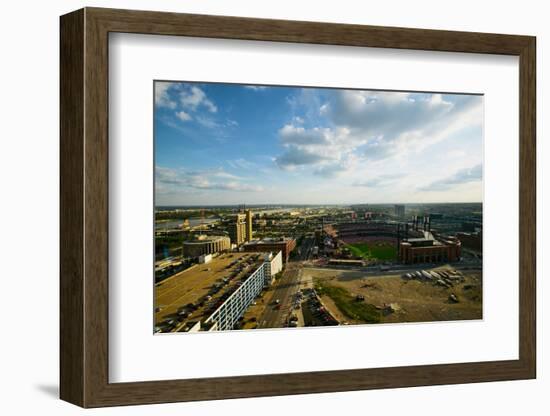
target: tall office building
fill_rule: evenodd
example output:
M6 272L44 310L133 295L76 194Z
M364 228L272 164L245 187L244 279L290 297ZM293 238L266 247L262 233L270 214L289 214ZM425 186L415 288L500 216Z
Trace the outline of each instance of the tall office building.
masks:
M403 218L405 215L405 205L399 204L394 206L395 212L395 216L401 218Z
M252 214L250 210L246 210L245 214L241 213L236 214L234 221L231 225L229 231L231 242L239 246L245 242L251 240L253 231L252 228Z
M252 239L252 232L253 234L252 225L252 214L251 210L247 210L246 213L246 241L251 241Z

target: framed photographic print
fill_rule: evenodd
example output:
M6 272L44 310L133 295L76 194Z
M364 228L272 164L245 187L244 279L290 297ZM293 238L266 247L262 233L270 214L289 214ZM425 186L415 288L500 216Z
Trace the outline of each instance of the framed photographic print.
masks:
M535 41L534 37L90 8L61 16L61 399L87 407L311 393L535 378L536 374L535 295L535 106Z

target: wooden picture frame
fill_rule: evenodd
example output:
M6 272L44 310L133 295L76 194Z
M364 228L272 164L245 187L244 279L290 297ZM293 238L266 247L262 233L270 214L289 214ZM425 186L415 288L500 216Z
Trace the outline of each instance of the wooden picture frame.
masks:
M536 112L535 65L536 41L534 37L524 36L337 24L92 8L86 8L62 16L60 22L61 37L60 42L61 85L60 98L61 161L60 326L60 395L62 399L83 407L92 407L298 394L536 378L536 258L536 155L535 144ZM519 219L520 250L519 257L519 359L515 360L281 374L126 383L109 383L108 372L108 123L108 36L110 32L305 43L472 53L513 55L519 57L520 76L519 85L520 154Z

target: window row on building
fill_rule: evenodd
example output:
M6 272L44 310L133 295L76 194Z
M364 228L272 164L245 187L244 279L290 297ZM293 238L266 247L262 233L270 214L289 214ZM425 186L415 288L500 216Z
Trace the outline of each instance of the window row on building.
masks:
M204 325L205 329L211 331L218 330L220 331L233 329L247 309L261 292L264 287L270 285L274 276L282 270L282 254L279 250L276 255L270 253L266 255L263 263L255 270L250 275L241 285L236 291L205 320Z

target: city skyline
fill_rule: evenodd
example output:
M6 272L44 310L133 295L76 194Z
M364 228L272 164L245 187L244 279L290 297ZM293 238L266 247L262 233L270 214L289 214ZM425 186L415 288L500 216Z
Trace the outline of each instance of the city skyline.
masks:
M323 205L417 203L465 203L482 202L483 96L476 95L394 92L381 91L173 82L155 82L155 197L157 206L256 205Z
M266 203L244 204L190 204L160 205L156 204L154 208L166 209L189 208L191 209L196 208L207 207L214 208L218 207L223 208L249 208L278 207L344 207L369 206L376 207L401 205L410 206L421 206L454 205L474 205L476 204L483 205L482 201L467 201L463 202L431 202L427 203L405 202L391 202L369 203L320 203L314 204L298 203L294 204L288 203L278 203L274 202Z

